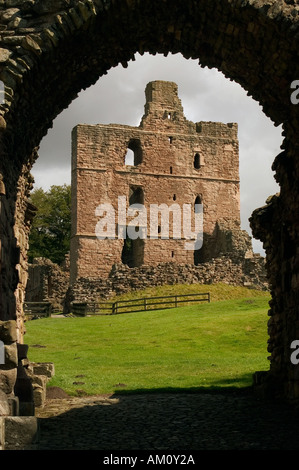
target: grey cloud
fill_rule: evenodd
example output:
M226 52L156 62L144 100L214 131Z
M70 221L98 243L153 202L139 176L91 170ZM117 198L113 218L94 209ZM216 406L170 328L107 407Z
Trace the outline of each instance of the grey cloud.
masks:
M39 158L32 171L36 181L36 187L41 186L47 189L53 184L70 183L71 139L71 129L79 123L118 123L138 126L144 111L144 92L146 84L153 80L169 80L177 83L186 118L192 121L206 121L237 122L239 126L241 194L241 211L242 227L250 232L248 219L255 208L264 205L266 198L279 190L270 167L275 157L279 153L282 140L280 128L276 128L263 113L259 104L247 96L246 92L237 84L228 80L218 71L200 67L196 61L184 59L180 54L165 56L146 56L136 55L136 60L131 62L126 70L121 66L111 69L108 74L100 78L96 85L80 93L78 98L54 121L53 126L41 143ZM261 252L261 244L254 242L255 248Z

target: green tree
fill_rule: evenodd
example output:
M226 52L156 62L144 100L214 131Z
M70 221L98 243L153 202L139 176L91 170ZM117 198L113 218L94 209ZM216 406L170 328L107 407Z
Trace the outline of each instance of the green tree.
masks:
M33 258L40 257L45 257L56 263L60 264L64 260L65 254L69 252L70 246L71 216L71 211L70 207L71 201L71 188L68 184L61 186L51 186L50 190L45 191L41 188L35 189L31 194L30 201L37 209L37 213L33 221L29 239L29 253L28 251L29 262L32 262Z

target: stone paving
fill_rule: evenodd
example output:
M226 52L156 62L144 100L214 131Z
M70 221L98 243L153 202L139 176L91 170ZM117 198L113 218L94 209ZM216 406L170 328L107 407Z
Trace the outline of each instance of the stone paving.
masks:
M257 399L249 390L240 392L176 393L156 393L122 394L81 397L72 397L47 400L45 407L37 410L40 427L40 435L39 450L143 450L147 451L194 450L299 450L299 418L297 413L287 405Z

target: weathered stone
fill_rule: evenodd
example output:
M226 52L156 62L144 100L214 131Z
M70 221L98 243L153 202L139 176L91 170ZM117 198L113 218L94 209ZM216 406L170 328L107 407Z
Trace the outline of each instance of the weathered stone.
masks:
M10 20L18 15L20 11L18 8L9 8L3 13L2 14L2 20L5 21L10 21Z
M17 368L9 369L3 369L0 365L0 390L9 395L13 394L14 390L14 388L17 376Z
M298 109L291 99L291 83L299 78L299 39L297 22L299 7L295 1L277 2L266 0L204 2L171 0L161 2L120 0L116 2L99 0L79 2L94 9L93 22L85 16L86 10L77 0L54 1L42 0L0 0L1 13L10 8L18 8L20 16L33 31L21 35L19 28L9 29L6 23L1 26L0 48L11 50L10 60L18 63L18 57L27 54L30 73L27 68L16 69L5 62L0 63L0 78L10 90L9 97L0 110L7 127L1 130L1 150L0 167L6 194L1 200L0 224L1 228L1 273L0 312L1 320L16 319L18 339L21 343L25 330L22 304L24 299L27 265L27 238L31 222L27 218L28 199L32 185L30 170L37 155L37 146L57 115L66 108L81 90L93 84L112 67L120 63L125 65L133 58L136 51L167 54L180 52L187 58L200 59L200 66L219 69L226 77L239 83L260 105L266 114L276 126L283 125L283 153L276 158L273 168L276 180L281 186L281 194L252 218L255 235L260 234L266 251L266 265L272 296L269 331L270 367L268 384L278 383L282 396L299 401L298 378L290 358L290 343L299 337L298 312L299 229L298 224L299 203L298 190L299 165L298 160ZM59 38L52 41L42 31L57 27Z
M72 196L76 203L72 207L72 234L70 259L71 267L71 283L82 277L108 277L113 265L122 262L132 267L170 262L178 264L199 264L228 251L234 252L240 244L240 239L245 237L240 228L239 163L237 125L207 122L195 123L186 120L178 94L177 85L171 82L156 81L148 84L145 91L146 96L145 113L138 128L118 125L78 125L73 131ZM126 251L127 241L117 233L122 215L118 199L125 196L125 211L134 203L144 204L147 214L144 222L146 233L143 239L131 240L131 249ZM189 205L194 213L194 204L203 205L203 246L197 250L187 248L186 234L188 227L183 210L184 205ZM109 202L116 214L107 240L97 239L97 207L101 201ZM181 220L177 230L171 219L171 213L166 213L162 221L157 218L158 227L153 227L151 211L155 204L158 208L163 203L167 210L175 206L176 220ZM126 151L132 151L132 161L126 161ZM131 217L125 214L124 231ZM250 239L244 250L250 249Z
M33 369L33 374L39 376L44 376L50 378L54 375L55 371L54 363L52 363L48 362L50 363L31 363L32 371Z
M52 305L52 309L62 310L63 306L64 298L69 285L69 269L62 268L49 260L44 258L36 258L28 267L28 280L26 292L26 302L36 302L49 301Z
M7 396L1 389L0 392L0 416L6 416L10 415L10 407ZM1 431L0 433L1 435Z
M5 345L5 364L6 366L11 368L13 367L17 367L18 363L18 357L17 344L15 343L13 343L9 345Z
M5 343L9 343L17 341L16 322L13 320L10 320L6 321L0 321L0 339Z
M22 47L27 50L32 51L37 54L41 54L41 49L39 45L32 37L28 36L26 36L22 41Z
M38 419L35 417L6 417L2 418L5 428L5 450L34 450L38 440L39 427L38 426Z
M0 61L1 63L6 62L7 62L10 57L12 53L10 50L2 48L0 48Z

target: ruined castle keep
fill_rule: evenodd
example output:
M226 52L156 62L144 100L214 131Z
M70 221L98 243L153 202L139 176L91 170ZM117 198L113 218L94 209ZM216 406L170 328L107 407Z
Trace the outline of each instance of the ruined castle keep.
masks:
M234 255L241 250L243 258L251 254L251 240L247 233L240 230L240 201L238 128L236 123L201 122L193 123L185 118L177 86L174 82L154 81L146 85L145 93L146 101L144 114L138 127L114 124L106 125L78 125L72 131L72 205L71 268L71 284L81 278L108 278L114 265L123 264L131 267L156 266L162 263L197 265L229 253ZM119 236L118 225L121 216L118 200L120 196L125 197L126 209L133 204L141 204L144 208L158 207L160 216L154 237L150 230L152 212L147 210L145 224L147 230L143 238L139 235L136 239L129 238L127 230L124 236ZM186 249L187 240L183 228L179 239L174 231L174 217L180 217L183 225L182 209L185 203L192 209L199 203L203 209L203 243L199 250ZM101 204L110 203L115 211L111 227L113 238L97 239L96 226L100 218L96 208ZM169 237L163 236L163 209L174 208L174 212L169 211Z
M66 108L82 89L89 87L116 65L121 64L125 67L137 52L155 54L181 53L186 59L197 59L202 67L216 68L228 78L240 84L253 99L257 101L275 126L283 126L283 141L280 154L275 157L272 170L281 190L279 194L268 198L264 207L255 210L250 221L254 237L262 241L266 252L266 268L271 296L268 330L269 339L265 348L269 354L270 370L256 376L255 388L259 387L264 396L279 397L299 404L299 382L298 365L291 362L291 343L299 338L299 249L299 235L298 216L299 210L298 105L290 99L294 90L290 85L299 78L299 6L296 0L213 0L207 1L189 0L139 1L129 0L1 0L0 5L1 35L0 40L0 79L6 86L5 103L0 105L0 241L1 245L0 274L0 339L14 354L8 364L0 366L0 389L4 401L13 395L19 361L23 361L23 353L17 357L17 344L24 343L25 329L23 303L28 274L28 237L32 216L29 197L32 186L31 168L36 159L39 144L58 114ZM0 449L3 445L3 418L10 411L1 411ZM200 268L204 263L192 267Z

